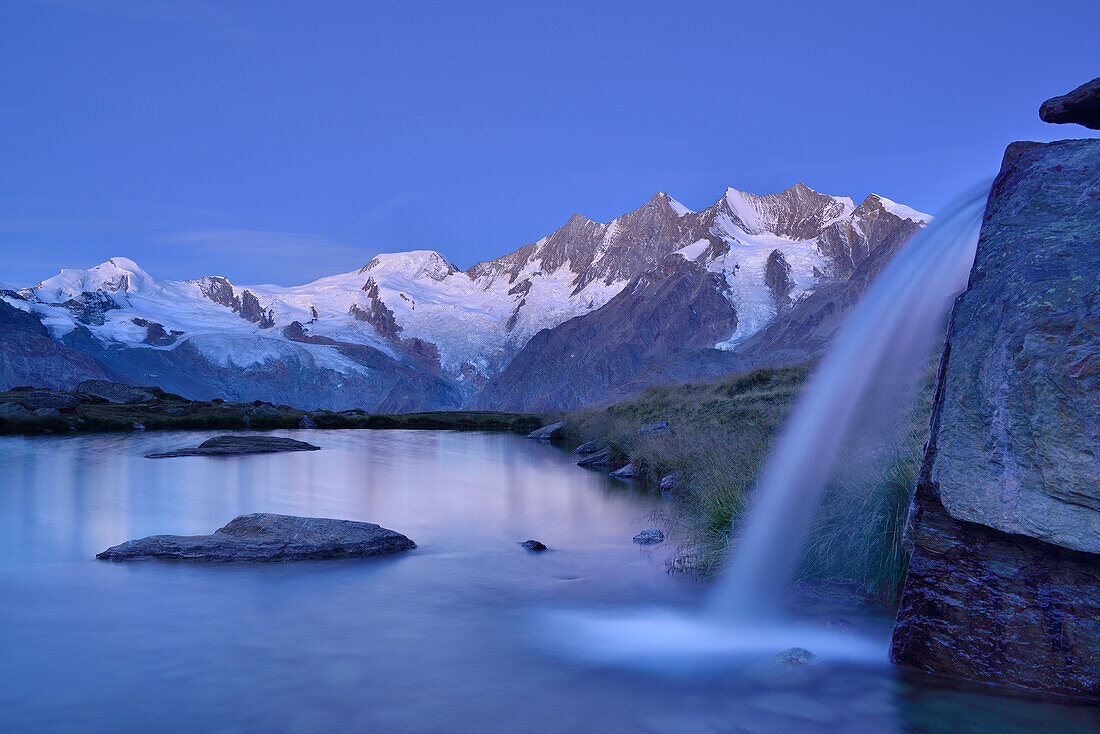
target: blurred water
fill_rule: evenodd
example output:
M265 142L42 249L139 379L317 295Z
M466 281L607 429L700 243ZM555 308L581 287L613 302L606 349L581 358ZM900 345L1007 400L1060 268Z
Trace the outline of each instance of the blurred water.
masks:
M679 668L655 653L650 669L623 669L575 653L583 638L564 638L553 620L578 608L591 611L657 606L674 614L702 608L706 589L664 572L665 547L641 548L630 539L663 504L645 489L577 468L567 452L511 435L405 431L277 431L322 445L323 451L262 456L145 460L144 453L195 444L212 434L157 433L0 439L0 732L115 732L488 732L971 731L1081 730L1096 724L1095 709L1044 704L931 686L878 661L827 654L820 665L784 667L762 658L744 665ZM263 565L123 564L95 561L94 553L120 541L155 533L208 533L238 514L255 510L372 521L408 534L420 548L397 557ZM807 624L841 613L855 622L855 635L885 649L890 617L812 606L800 610ZM542 540L552 549L536 556L515 544L530 537ZM764 648L787 645L778 638L761 641Z

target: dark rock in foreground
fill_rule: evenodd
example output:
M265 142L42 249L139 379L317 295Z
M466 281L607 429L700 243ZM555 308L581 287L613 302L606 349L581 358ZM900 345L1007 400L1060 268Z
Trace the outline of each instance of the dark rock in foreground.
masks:
M159 535L126 542L99 553L96 557L101 560L134 561L161 559L213 562L263 562L346 558L390 553L416 548L415 542L403 535L375 524L343 520L257 513L239 516L210 535L200 536Z
M539 541L532 539L531 539L518 543L524 548L529 551L539 552L547 550L547 546Z
M307 451L320 450L318 446L288 438L269 436L243 435L228 435L211 438L194 448L186 448L173 451L149 454L145 458L166 458L188 456L232 455L254 454L293 451Z
M1076 123L1091 129L1100 129L1100 76L1080 86L1067 94L1049 99L1040 106L1039 116L1043 121L1051 123Z
M905 533L911 556L893 637L893 661L937 674L1100 700L1100 419L1100 199L1095 190L1100 163L1100 140L1074 140L1048 144L1016 143L1008 147L1002 169L991 190L968 288L955 304L941 362L930 434Z

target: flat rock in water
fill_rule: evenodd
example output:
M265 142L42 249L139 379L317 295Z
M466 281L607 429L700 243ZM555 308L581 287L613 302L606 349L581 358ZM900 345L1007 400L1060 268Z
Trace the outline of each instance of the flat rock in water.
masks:
M564 427L564 422L557 422L540 428L527 435L526 438L536 440L551 440L559 437Z
M211 438L194 448L185 448L173 451L149 454L145 458L166 458L186 456L232 455L284 452L289 451L307 451L320 450L318 446L288 438L271 436L226 435Z
M541 552L547 550L547 546L546 546L538 540L531 539L518 543L524 548L529 551Z
M97 554L98 560L137 561L160 559L214 562L260 562L348 558L397 552L415 548L415 543L404 535L375 524L344 520L257 513L239 516L210 535L200 536L156 535L123 543Z
M804 665L816 662L819 658L814 654L802 647L792 647L777 654L776 658L779 662L791 664Z

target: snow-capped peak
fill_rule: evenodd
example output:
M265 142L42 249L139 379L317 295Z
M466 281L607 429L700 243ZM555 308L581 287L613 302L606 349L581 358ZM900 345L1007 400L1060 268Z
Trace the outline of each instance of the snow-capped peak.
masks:
M662 196L666 199L669 205L677 215L677 216L682 217L688 214L694 213L693 211L671 196L663 192L660 192Z
M77 297L82 293L93 292L116 293L132 293L141 291L157 285L158 281L129 258L114 257L89 269L64 269L57 275L43 281L31 289L39 299L48 302L58 302Z
M920 222L930 222L933 218L932 216L918 211L905 205L900 204L880 195L872 193L868 198L873 198L878 200L882 205L885 210L897 216L902 219L908 219Z
M427 250L418 250L397 253L379 254L360 270L359 274L371 273L390 276L403 276L415 280L419 280L426 277L439 282L459 271L438 252Z

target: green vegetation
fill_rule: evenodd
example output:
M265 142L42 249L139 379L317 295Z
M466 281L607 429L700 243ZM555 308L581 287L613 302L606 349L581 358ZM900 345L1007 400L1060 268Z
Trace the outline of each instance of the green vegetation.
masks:
M679 471L677 511L671 522L685 540L671 563L672 570L710 576L724 565L731 541L746 511L757 476L811 369L807 366L778 369L766 369L695 384L651 388L640 395L603 409L587 410L561 416L567 436L574 441L593 441L610 446L623 463L630 461L652 482ZM871 595L891 599L903 581L908 557L900 541L912 490L914 486L931 403L931 374L913 411L911 423L899 445L847 450L826 492L803 556L801 581L855 581ZM659 420L670 421L672 434L643 435L637 429Z

